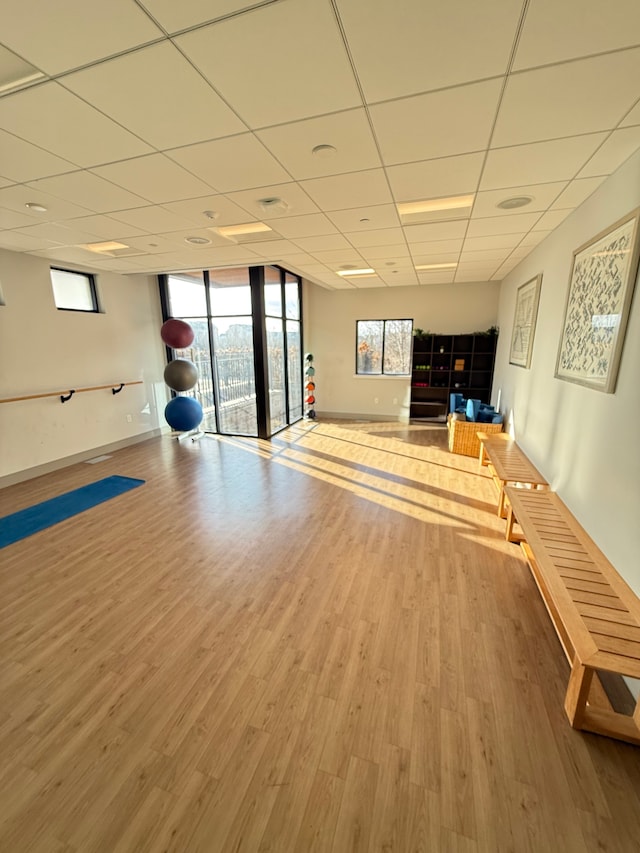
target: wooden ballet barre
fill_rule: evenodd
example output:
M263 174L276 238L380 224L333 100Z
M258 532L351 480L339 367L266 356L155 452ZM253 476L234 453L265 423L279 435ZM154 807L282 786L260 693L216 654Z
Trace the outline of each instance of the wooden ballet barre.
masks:
M111 389L113 395L117 394L126 386L130 386L139 384L143 384L142 379L130 382L112 383L104 385L88 387L63 391L51 392L0 399L0 403L8 403L36 399L51 397L59 397L61 402L63 403L71 399L74 394L98 390Z

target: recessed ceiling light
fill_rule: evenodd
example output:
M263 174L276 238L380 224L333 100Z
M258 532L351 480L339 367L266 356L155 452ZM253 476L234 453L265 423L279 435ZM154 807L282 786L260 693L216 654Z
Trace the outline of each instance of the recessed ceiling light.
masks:
M47 212L48 208L38 203L30 203L25 203L25 207L35 212L42 213Z
M212 229L224 237L232 237L247 234L252 234L271 231L272 229L264 223L258 221L247 223L220 227Z
M443 198L439 198L413 202L399 203L396 205L400 216L409 216L414 214L427 213L450 210L455 210L469 208L473 205L474 195L459 196Z
M530 204L533 200L533 198L529 196L518 196L516 197L508 198L495 205L499 208L504 209L516 209Z
M419 271L432 270L441 270L454 269L458 266L457 262L453 262L449 263L440 263L418 265L414 268Z
M204 213L203 214L207 219L211 220L215 220L219 217L219 213L216 211L210 210L206 210L202 212Z
M211 244L211 240L207 238L199 236L190 236L185 238L185 242L194 245L207 245Z
M84 244L83 248L96 253L108 253L123 249L131 249L128 245L115 241L106 241L98 243Z
M312 150L312 154L323 159L333 157L337 153L337 149L333 145L327 144L320 144L315 146Z
M369 218L365 217L358 220L361 222L369 222L370 220Z
M343 276L356 276L375 275L375 270L371 268L364 268L362 269L345 269L336 271L338 275Z

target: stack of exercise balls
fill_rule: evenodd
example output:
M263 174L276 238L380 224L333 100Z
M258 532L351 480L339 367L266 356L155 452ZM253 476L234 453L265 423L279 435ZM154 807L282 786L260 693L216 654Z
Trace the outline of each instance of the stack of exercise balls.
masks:
M307 408L306 415L309 419L316 420L315 401L315 391L316 387L315 380L315 369L313 365L314 358L313 354L309 353L305 357L305 365L306 363L305 376L306 381L305 388L307 395L305 402Z
M201 404L195 398L188 396L176 396L166 405L164 414L166 421L172 429L178 432L188 432L197 428L203 419L203 412ZM191 390L196 384L198 380L198 370L191 360L181 358L176 358L169 362L164 371L164 381L173 391L182 392ZM185 349L193 343L194 333L189 323L178 319L168 319L161 328L161 337L165 345L175 350Z

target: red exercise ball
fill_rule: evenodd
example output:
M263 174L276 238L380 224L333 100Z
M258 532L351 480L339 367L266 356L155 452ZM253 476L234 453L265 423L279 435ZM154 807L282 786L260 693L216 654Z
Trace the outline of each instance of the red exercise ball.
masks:
M194 332L189 323L178 319L169 319L161 326L161 338L166 345L174 349L182 349L188 347L193 343L194 337Z

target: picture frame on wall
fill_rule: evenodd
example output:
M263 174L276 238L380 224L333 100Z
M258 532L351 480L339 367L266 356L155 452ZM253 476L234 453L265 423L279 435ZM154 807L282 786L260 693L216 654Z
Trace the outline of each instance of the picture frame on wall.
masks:
M614 393L632 296L638 271L640 208L637 208L601 232L574 251L563 324L556 365L555 378L579 384L607 393Z
M536 322L543 274L539 274L518 288L516 297L509 363L529 370L531 362Z

